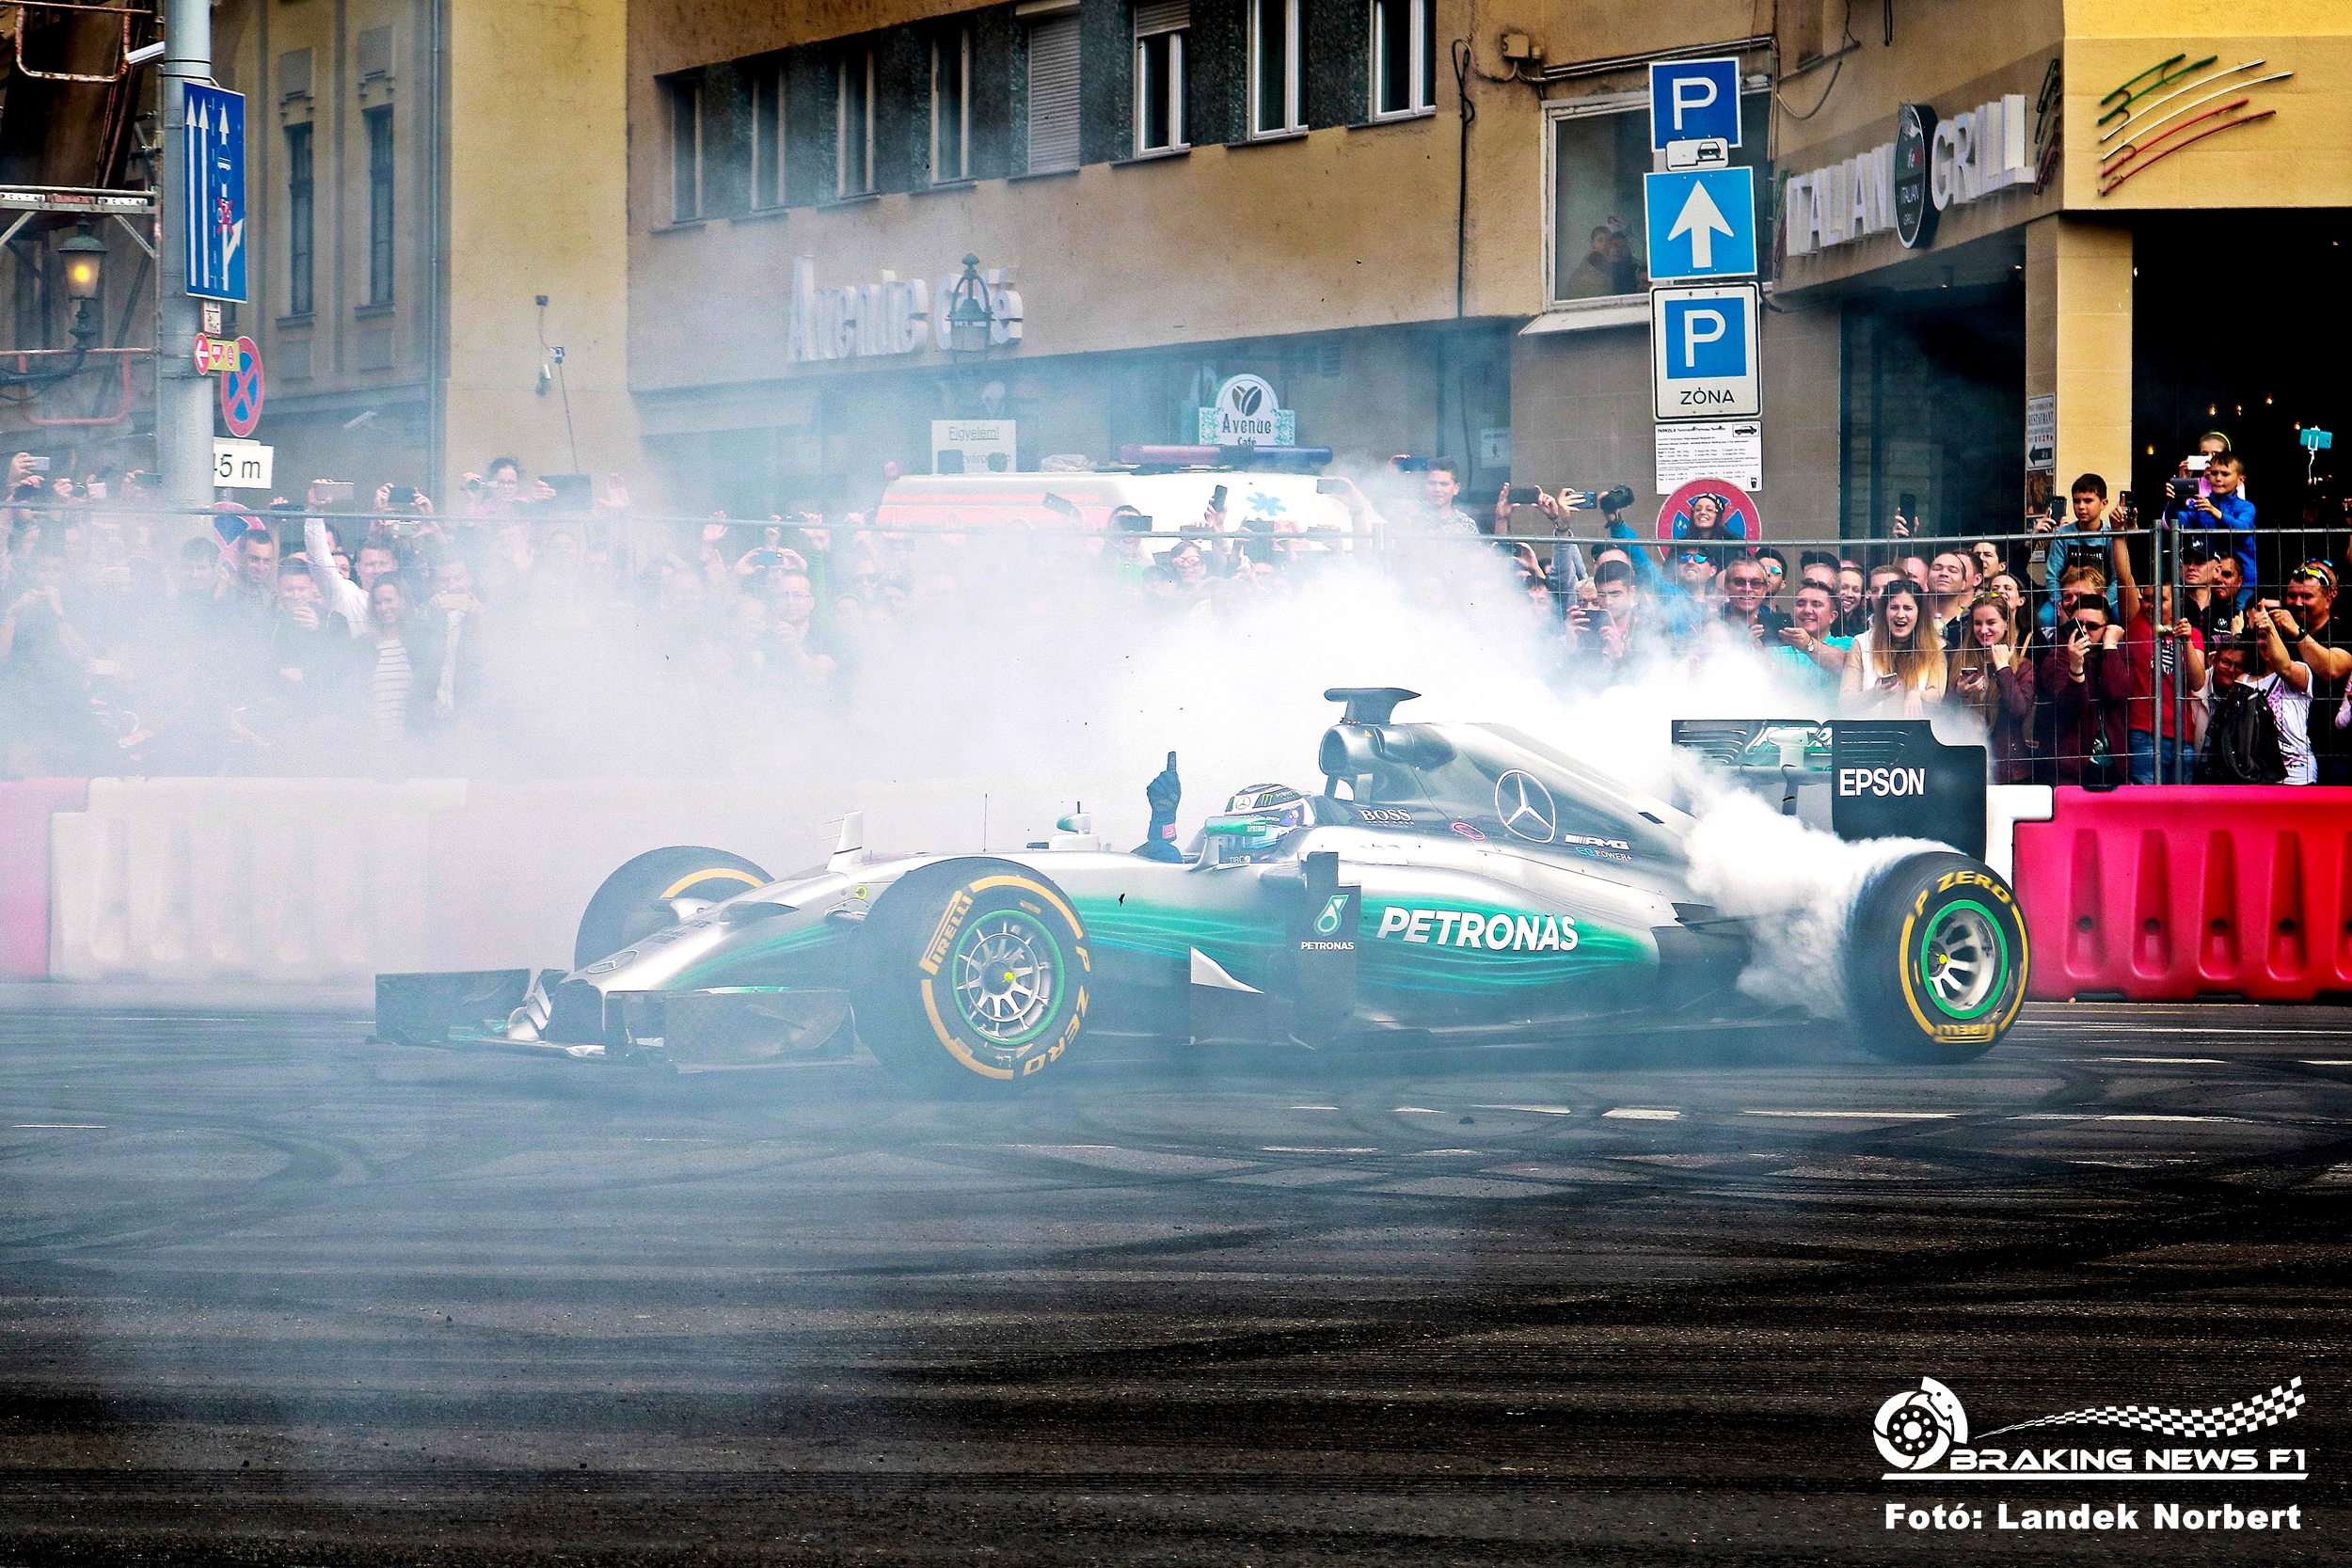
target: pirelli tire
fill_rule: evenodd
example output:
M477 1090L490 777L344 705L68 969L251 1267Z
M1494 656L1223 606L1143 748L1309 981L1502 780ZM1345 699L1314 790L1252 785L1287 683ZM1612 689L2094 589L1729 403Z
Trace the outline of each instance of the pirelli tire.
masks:
M634 857L606 878L589 902L578 927L573 963L577 972L678 921L670 900L685 897L722 901L774 880L755 863L740 856L704 847L679 846L651 850Z
M1968 1061L1989 1051L2010 1028L2025 1000L2030 963L2027 932L2013 891L1988 864L1956 852L1929 852L1905 857L1883 868L1864 887L1849 925L1845 967L1848 1007L1860 1044L1873 1054L1898 1063L1930 1065Z
M861 934L852 990L860 1041L885 1066L910 1084L993 1095L1019 1093L1068 1059L1084 1031L1091 964L1083 924L1066 895L1045 876L1012 862L970 857L914 871L882 894Z

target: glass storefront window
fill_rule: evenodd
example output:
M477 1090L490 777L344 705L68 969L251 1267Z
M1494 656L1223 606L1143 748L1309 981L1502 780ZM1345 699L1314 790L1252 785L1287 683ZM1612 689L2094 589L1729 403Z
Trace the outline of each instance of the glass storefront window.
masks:
M1552 105L1549 133L1551 300L1565 301L1641 294L1649 285L1644 221L1643 175L1664 166L1651 153L1645 92ZM1742 146L1731 150L1732 165L1765 169L1769 96L1750 91L1742 99ZM1758 203L1770 200L1770 177L1758 173Z

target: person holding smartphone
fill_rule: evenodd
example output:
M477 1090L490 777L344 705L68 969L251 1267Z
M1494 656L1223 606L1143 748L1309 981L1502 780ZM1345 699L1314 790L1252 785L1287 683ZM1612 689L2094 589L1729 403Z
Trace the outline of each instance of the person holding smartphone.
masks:
M2130 664L2121 650L2124 628L2114 621L2103 594L2084 586L2070 593L2057 631L2058 641L2036 670L2037 688L2050 696L2053 714L2051 755L2056 784L2081 784L2095 763L2113 768L2119 780L2129 753L2128 717L2134 685Z
M2012 609L2000 595L1987 593L1972 600L1962 622L1962 640L1950 661L1946 705L1970 712L1986 728L1991 783L2022 784L2031 782L2032 761L2029 752L2029 732L2037 703L2033 667L2017 654Z
M1842 679L1843 706L1857 716L1920 718L1944 696L1947 684L1947 654L1923 604L1921 591L1903 578L1889 581L1877 596L1871 626L1849 649Z
M2241 492L2247 472L2243 457L2226 451L2209 456L2201 479L2174 478L2167 484L2167 515L2181 531L2205 530L2218 554L2225 547L2238 559L2247 582L2258 580L2253 537L2257 513Z

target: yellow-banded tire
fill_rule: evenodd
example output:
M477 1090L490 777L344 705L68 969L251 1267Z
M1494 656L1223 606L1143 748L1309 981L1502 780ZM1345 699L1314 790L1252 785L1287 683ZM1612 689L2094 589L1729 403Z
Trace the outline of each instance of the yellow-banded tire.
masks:
M912 1082L1013 1094L1068 1058L1086 1023L1090 963L1083 925L1065 895L1042 875L1013 863L972 857L924 867L893 885L880 898L862 933L853 997L860 1039L884 1065Z
M703 847L669 847L637 855L609 876L591 898L578 928L573 964L576 971L621 951L644 938L675 924L678 917L668 901L687 897L717 901L763 886L774 880L756 864L738 855Z
M2012 889L1988 864L1954 852L1930 852L1907 857L1885 867L1864 888L1849 925L1845 960L1848 1008L1861 1045L1883 1059L1909 1064L1948 1064L1969 1060L1990 1050L2010 1027L2024 1001L2030 969L2026 927Z

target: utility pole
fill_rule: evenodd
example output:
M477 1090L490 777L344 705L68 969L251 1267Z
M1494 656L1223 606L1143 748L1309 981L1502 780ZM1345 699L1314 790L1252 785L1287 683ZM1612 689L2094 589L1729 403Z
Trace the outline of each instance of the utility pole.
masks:
M160 84L163 137L159 200L158 292L154 411L156 453L165 504L177 509L203 509L214 502L212 450L215 388L194 366L194 344L201 322L199 302L186 292L188 239L184 224L188 182L184 84L212 82L211 0L165 0L165 53Z

